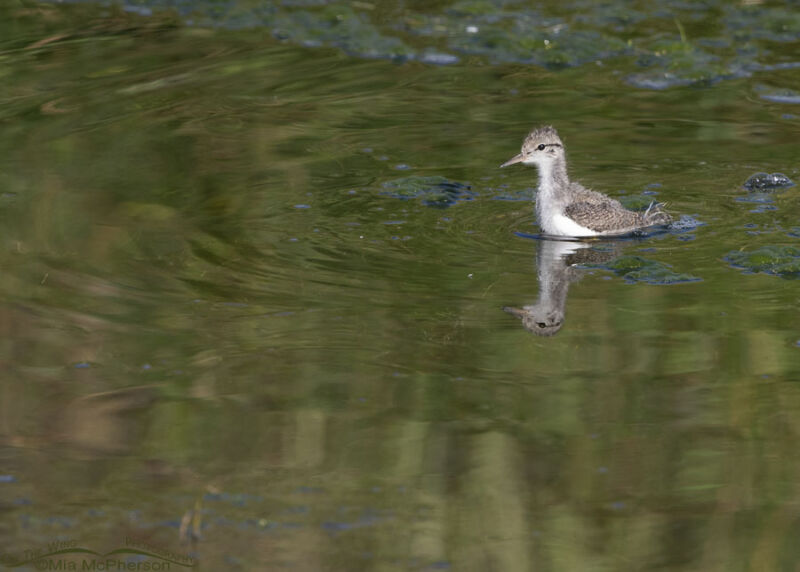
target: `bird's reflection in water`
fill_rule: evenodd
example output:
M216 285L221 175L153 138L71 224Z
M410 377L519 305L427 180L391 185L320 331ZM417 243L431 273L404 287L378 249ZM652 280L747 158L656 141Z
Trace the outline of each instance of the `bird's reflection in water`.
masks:
M518 308L507 306L502 309L508 313L521 319L523 327L531 333L541 336L551 336L559 332L564 323L567 296L570 283L579 280L586 271L581 265L603 264L616 258L621 252L620 242L610 241L597 241L585 242L543 239L538 240L537 270L539 286L539 297L536 303Z

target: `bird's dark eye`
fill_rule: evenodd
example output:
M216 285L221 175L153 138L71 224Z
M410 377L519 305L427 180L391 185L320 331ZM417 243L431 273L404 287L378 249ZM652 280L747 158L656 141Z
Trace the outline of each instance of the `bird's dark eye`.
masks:
M538 322L537 324L539 328L543 329L544 328L548 325L547 324L543 322Z
M545 144L540 144L539 146L538 144L537 150L541 151L545 149Z

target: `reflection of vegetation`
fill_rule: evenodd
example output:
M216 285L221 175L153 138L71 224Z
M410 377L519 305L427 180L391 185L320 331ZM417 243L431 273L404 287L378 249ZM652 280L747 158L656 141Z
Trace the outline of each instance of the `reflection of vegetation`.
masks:
M686 44L688 44L688 39L687 35L683 26L678 18L674 18L674 21L679 32L681 43Z

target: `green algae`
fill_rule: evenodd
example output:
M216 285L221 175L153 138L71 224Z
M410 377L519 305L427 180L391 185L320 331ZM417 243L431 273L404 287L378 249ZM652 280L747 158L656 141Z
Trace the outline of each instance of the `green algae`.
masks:
M668 40L660 39L640 47L644 50L636 62L647 71L632 74L625 79L628 83L637 87L649 89L662 89L682 85L707 84L723 79L747 75L744 64L731 62L680 38Z
M754 273L763 273L780 276L786 278L795 278L800 277L800 248L791 246L768 245L752 251L732 251L723 258L734 267Z
M346 6L334 6L327 6L323 11L300 11L277 14L271 23L277 37L310 46L334 45L349 54L365 57L386 57L390 58L409 57L413 51L398 38L383 34L371 23L366 15Z
M456 54L482 57L492 64L528 64L555 70L609 61L608 72L629 85L648 90L711 84L722 80L745 77L756 71L784 69L798 63L793 50L776 48L776 43L790 44L800 39L800 15L787 7L728 6L721 0L698 3L672 2L662 7L611 0L596 3L578 0L565 6L555 3L537 4L535 8L515 0L468 0L438 3L424 9L408 6L400 9L376 2L324 2L317 0L286 0L277 4L252 0L217 1L159 0L118 0L112 3L141 16L153 16L159 11L174 11L182 22L191 26L235 29L252 28L265 30L275 40L311 47L335 47L355 57L415 60L434 65L450 65L460 60ZM709 36L694 37L700 29ZM74 0L89 3L93 0Z
M608 263L592 267L610 270L630 284L639 282L648 284L661 285L679 284L699 281L701 279L692 275L673 271L670 266L664 263L648 259L640 256L631 255L619 257Z

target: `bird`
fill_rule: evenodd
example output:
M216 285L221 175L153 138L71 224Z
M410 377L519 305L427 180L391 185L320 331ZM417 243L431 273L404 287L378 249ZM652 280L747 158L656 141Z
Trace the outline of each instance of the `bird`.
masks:
M536 204L536 214L539 225L545 235L564 238L607 237L635 234L651 227L668 225L672 219L670 215L661 209L663 205L654 202L643 212L629 210L618 201L601 193L587 189L579 183L571 181L568 176L565 147L555 128L549 125L533 129L523 141L521 152L499 166L503 168L518 163L537 166L539 173L539 182Z

